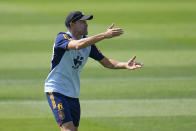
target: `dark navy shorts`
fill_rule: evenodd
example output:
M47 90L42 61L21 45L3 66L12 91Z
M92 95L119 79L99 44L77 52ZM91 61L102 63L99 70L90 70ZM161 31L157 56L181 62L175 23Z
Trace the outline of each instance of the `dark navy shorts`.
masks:
M59 93L53 92L47 92L46 94L48 101L49 104L51 108L57 122L60 127L63 123L64 123L68 122L73 121L74 126L77 127L79 126L80 116L80 105L79 100L78 98L74 98L68 97Z

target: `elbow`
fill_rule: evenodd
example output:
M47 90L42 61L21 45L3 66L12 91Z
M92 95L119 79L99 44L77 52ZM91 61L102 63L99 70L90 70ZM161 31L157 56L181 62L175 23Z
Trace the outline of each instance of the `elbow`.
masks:
M82 46L80 44L76 44L73 48L73 49L78 50L82 49Z
M85 43L81 42L75 45L75 50L79 50L83 48L85 48L85 45L84 47Z
M69 43L68 46L69 49L78 50L79 50L88 46L89 46L89 43L86 41L82 39L80 40L74 40Z
M78 45L76 45L75 48L75 50L80 50L82 48Z
M113 62L111 61L113 60L106 57L104 57L100 62L103 67L111 69L115 69L116 68L116 64Z
M80 46L76 45L72 46L69 46L68 49L76 50L80 50L82 48Z

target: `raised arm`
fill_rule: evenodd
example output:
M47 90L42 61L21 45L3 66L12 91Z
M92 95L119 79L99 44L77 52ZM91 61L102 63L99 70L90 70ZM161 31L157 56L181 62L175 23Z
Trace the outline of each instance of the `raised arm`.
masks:
M120 28L114 28L113 29L114 25L113 23L107 30L108 31L98 34L97 35L82 39L78 40L71 40L68 45L67 48L68 49L74 49L78 50L94 44L104 39L108 38L112 38L117 36L121 36L119 35L123 34L123 30Z

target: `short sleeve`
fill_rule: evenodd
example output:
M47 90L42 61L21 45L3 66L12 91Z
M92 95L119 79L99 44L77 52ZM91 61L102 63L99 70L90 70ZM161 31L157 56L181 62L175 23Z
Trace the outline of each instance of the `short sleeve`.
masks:
M56 38L55 43L55 44L54 48L58 48L65 49L66 51L67 46L70 41L70 39L66 37L66 34L60 33L59 33Z
M103 54L99 51L95 45L91 45L91 50L89 56L90 57L94 59L94 60L98 60L99 61L103 59L104 58Z

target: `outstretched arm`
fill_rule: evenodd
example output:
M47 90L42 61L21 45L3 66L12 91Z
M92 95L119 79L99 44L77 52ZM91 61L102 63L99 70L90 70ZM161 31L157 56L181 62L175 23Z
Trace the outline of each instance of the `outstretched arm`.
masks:
M141 68L144 64L136 62L133 61L136 59L136 56L135 56L132 58L127 62L120 62L116 60L110 59L106 57L103 58L100 62L104 67L112 69L124 69L133 70L139 68Z
M108 31L98 34L97 35L82 39L78 40L74 40L70 41L67 47L69 49L74 49L78 50L94 44L104 39L109 38L110 38L122 35L123 34L123 30L120 28L114 28L113 29L114 25L113 23L107 30Z

